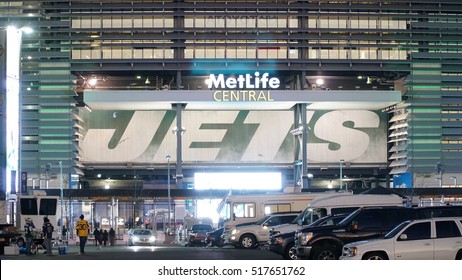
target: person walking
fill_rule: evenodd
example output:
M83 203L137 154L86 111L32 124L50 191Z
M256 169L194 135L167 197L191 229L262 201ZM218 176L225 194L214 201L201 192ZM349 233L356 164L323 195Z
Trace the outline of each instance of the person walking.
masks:
M26 254L28 255L32 255L31 249L33 241L33 236L32 232L34 231L35 227L31 218L26 218L24 227L26 242Z
M52 234L54 230L54 228L47 217L43 217L44 223L42 227L42 228L44 239L44 243L47 255L50 256L52 255Z
M109 240L110 246L114 246L115 236L116 236L115 232L113 228L110 228L109 233Z
M100 249L101 249L103 240L103 232L102 228L99 232L98 238L99 248Z
M103 234L102 232L102 237L103 245L106 246L107 244L108 239L109 235L107 231L108 230L104 230Z
M102 232L99 231L98 228L95 228L94 232L93 230L93 234L95 241L95 245L97 248L98 249L99 249L98 245L100 236Z
M76 224L76 232L79 237L80 252L78 254L80 255L85 253L84 250L85 246L88 236L89 232L89 228L90 228L88 223L85 219L84 221L84 215L80 215L80 219Z

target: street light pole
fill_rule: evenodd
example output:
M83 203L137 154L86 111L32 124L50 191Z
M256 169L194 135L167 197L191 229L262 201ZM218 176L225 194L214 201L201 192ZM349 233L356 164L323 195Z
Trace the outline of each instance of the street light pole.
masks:
M59 161L60 173L60 205L61 207L60 211L61 225L61 234L64 227L63 212L63 207L64 209L63 203L64 199L63 194L63 174L62 161Z
M168 179L167 177L168 189L168 227L170 230L170 222L171 204L171 196L170 191L171 187L170 176L170 155L168 155L166 156L168 168L167 173Z
M340 170L339 168L340 172L339 170L340 182L340 190L342 189L343 185L343 175L342 173L343 169L342 171L344 161L342 158L339 162L339 166Z

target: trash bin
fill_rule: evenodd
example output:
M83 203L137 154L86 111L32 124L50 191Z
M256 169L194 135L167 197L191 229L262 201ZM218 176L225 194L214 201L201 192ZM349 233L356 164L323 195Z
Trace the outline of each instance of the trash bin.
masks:
M67 246L59 246L58 248L58 252L61 256L62 255L67 253Z

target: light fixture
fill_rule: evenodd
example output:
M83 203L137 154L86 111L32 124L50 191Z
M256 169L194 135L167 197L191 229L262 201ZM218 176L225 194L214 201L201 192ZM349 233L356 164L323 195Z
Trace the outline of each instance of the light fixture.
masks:
M332 189L333 188L332 181L331 179L330 181L327 187L329 188L327 189Z
M177 128L179 127L175 127L172 129L172 133L174 134L178 134L176 133L181 132L181 136L182 135L186 132L186 129L183 127L180 129Z
M319 77L316 81L316 84L319 86L324 85L324 80L320 78Z
M110 189L110 185L108 184L106 184L105 187L105 189Z
M146 84L150 84L150 82L149 78L146 78L145 83Z
M302 126L298 126L300 127L290 130L290 132L293 136L297 136L302 134L304 129L304 127ZM311 130L310 126L309 128L308 126L306 130L307 132Z
M96 78L92 78L88 80L88 85L92 87L95 87L97 83L97 79Z

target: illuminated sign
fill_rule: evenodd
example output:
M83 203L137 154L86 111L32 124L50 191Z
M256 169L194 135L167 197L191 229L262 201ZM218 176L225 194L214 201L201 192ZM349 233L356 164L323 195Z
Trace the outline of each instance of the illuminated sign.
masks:
M275 77L270 78L268 73L264 73L260 76L260 72L256 72L253 76L249 74L241 75L237 77L228 77L226 80L223 74L219 74L218 76L211 74L206 82L209 89L237 89L235 88L244 89L275 89L279 88L280 84L280 80Z
M6 120L6 135L2 136L6 138L7 153L6 162L6 193L16 193L19 165L19 102L20 86L19 82L20 68L20 58L21 40L22 32L14 28L7 28L7 41L6 82L6 101L7 105Z
M278 89L280 85L280 80L275 77L270 77L268 72L260 75L260 72L255 72L253 76L250 74L240 75L236 77L229 77L225 79L225 75L221 74L217 75L211 74L206 82L209 89L225 89L223 90L218 90L213 93L213 100L219 102L234 102L238 101L257 102L263 101L266 102L271 102L275 100L271 96L271 90L258 90L261 89ZM240 90L233 90L238 89Z

